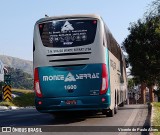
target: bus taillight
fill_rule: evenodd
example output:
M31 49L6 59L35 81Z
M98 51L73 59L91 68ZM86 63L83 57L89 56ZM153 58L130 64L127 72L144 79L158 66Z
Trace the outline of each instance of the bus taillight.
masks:
M41 24L40 23L39 28L42 28L44 26Z
M38 73L38 68L35 68L34 75L34 89L37 96L38 97L42 97L42 94L40 90L39 78Z
M95 20L94 19L93 24L96 24L98 22Z
M102 64L102 84L100 92L101 96L102 94L106 94L108 87L108 76L107 71L106 64Z

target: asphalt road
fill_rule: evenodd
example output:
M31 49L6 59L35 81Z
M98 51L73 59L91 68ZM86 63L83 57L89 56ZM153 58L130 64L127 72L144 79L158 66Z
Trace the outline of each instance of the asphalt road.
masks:
M93 135L98 133L98 135L103 134L124 135L135 134L139 135L143 134L146 135L150 133L146 132L136 132L132 133L122 132L105 132L107 131L102 132L104 129L103 125L104 126L109 130L112 128L116 128L124 126L124 127L129 126L149 126L150 124L150 113L148 110L148 106L146 105L126 105L123 107L119 107L118 113L113 117L106 117L106 116L99 113L97 114L88 115L83 113L84 112L79 112L80 114L68 116L69 117L62 117L58 119L55 119L53 115L47 114L37 112L35 109L22 109L14 110L0 111L0 126L3 127L17 127L21 126L21 127L25 126L34 127L46 127L45 132L48 128L48 131L52 130L53 131L54 126L61 126L61 128L58 128L56 132L52 132L54 133L52 134L63 134L65 133L66 135L71 134L77 135L78 134L91 134ZM65 127L67 126L74 126L70 128L72 132L67 132ZM75 134L76 129L77 131L82 130L81 132L78 132ZM85 129L86 126L91 126L87 129L89 130ZM90 131L93 129L94 133ZM50 134L48 133L42 133L45 134ZM113 127L108 127L108 126L112 126ZM89 131L90 132L86 132L84 131ZM61 132L57 132L58 131L63 131Z

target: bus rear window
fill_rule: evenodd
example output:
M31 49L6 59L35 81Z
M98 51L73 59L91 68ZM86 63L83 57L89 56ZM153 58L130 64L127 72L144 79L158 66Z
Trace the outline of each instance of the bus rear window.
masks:
M49 47L71 47L87 45L93 43L95 38L97 25L97 20L68 20L58 21L52 20L54 21L39 24L39 30L42 42L44 46Z

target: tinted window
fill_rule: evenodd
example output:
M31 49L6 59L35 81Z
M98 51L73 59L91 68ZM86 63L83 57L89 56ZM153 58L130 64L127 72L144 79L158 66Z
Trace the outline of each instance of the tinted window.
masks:
M44 46L49 47L69 47L80 46L90 44L94 42L96 32L97 24L97 20L65 20L61 21L55 21L39 24L39 29L42 42Z

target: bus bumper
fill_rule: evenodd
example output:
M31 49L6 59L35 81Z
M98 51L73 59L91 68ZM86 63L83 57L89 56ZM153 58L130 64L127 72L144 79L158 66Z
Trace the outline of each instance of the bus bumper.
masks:
M90 110L101 111L105 109L109 109L110 105L110 99L109 95L101 95L97 96L92 96L74 97L69 97L51 98L37 98L36 96L35 102L36 108L39 112L46 113L50 113L60 111L71 111L86 110ZM76 101L76 104L67 104L66 101Z

